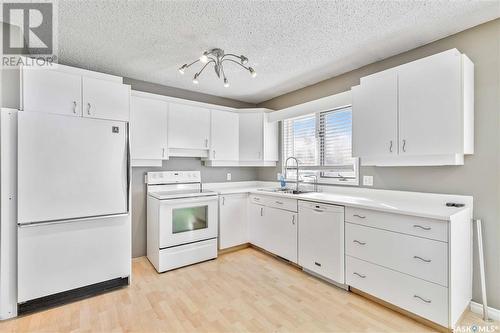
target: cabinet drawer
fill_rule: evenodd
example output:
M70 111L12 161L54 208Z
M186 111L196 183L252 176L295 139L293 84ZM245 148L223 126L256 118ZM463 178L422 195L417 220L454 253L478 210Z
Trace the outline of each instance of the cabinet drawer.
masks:
M351 286L420 316L437 323L448 328L448 289L441 286L364 261L354 258L350 256L346 256L346 283Z
M346 254L361 259L429 281L439 284L443 286L448 286L448 254L447 243L392 232L358 225L346 222L345 229Z
M250 197L251 202L258 204L264 205L270 207L286 210L294 212L297 212L297 200L294 199L284 198L276 196L270 196L256 195L252 194Z
M448 240L448 221L437 220L405 215L380 212L371 210L348 207L346 207L345 214L345 220L349 222L373 227L427 238L447 242Z

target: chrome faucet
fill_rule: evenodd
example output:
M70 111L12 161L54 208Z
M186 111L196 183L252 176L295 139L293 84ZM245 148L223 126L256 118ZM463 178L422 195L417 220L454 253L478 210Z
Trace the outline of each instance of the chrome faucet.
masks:
M296 164L296 187L295 191L298 192L299 192L299 162L297 158L293 157L288 157L285 162L285 180L287 179L288 161L291 159L295 160Z

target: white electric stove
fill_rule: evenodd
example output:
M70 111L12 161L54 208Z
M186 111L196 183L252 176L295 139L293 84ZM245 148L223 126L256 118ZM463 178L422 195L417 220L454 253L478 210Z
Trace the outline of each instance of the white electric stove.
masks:
M147 257L158 272L162 272L203 261L217 258L218 193L211 191L202 190L201 176L199 171L166 171L164 172L148 172L146 178L148 195L147 200Z

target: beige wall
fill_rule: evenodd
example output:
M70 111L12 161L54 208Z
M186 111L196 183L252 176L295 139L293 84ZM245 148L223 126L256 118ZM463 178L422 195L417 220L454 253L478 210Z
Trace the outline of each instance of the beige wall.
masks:
M469 56L475 65L475 154L466 158L464 166L427 167L361 167L360 175L374 175L374 188L474 195L474 217L483 219L488 295L489 305L500 309L500 221L500 55L500 18L418 48L363 67L305 88L280 96L258 105L276 110L348 90L352 86L359 84L360 77L449 49L456 48ZM259 180L275 180L277 169L259 169ZM481 302L476 260L474 267L474 286L473 297L475 301Z

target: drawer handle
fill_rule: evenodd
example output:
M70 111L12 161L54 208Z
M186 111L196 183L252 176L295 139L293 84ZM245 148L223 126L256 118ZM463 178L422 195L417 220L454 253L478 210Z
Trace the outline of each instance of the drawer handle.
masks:
M324 212L324 210L318 209L313 209L314 211L320 213Z
M357 217L363 219L367 218L365 217L367 216L357 215L359 214L355 214L352 216Z
M263 216L263 207L261 207L260 212L260 216Z
M315 265L321 267L321 263L315 262L314 263Z
M284 203L280 201L275 201L276 204L278 204L282 205Z
M414 228L419 228L427 231L432 229L431 227L427 227L419 225L413 225Z
M292 215L292 225L295 225L295 215Z
M260 201L260 198L254 197L255 202L256 201Z
M412 258L417 259L418 259L427 263L431 262L433 260L429 259L425 259L419 256L416 256L416 255Z
M359 276L361 278L366 278L366 275L363 275L359 273L355 272L352 274Z
M358 240L353 240L353 243L357 243L361 245L366 245L366 242L362 242Z
M414 295L414 298L417 298L425 302L426 303L430 303L433 301L429 300L428 300L417 295Z

